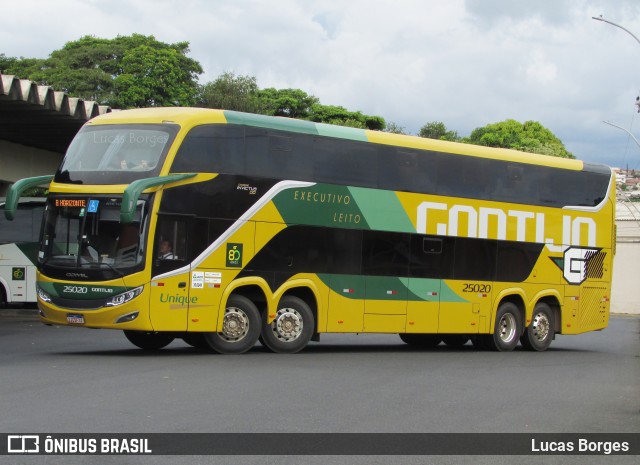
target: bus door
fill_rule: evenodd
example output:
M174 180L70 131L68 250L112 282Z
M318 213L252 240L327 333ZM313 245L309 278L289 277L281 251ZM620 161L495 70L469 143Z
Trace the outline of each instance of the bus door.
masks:
M154 257L152 263L154 277L151 282L150 305L150 317L153 328L157 331L187 331L191 278L188 256L188 233L192 219L186 216L167 215L159 213L152 251Z

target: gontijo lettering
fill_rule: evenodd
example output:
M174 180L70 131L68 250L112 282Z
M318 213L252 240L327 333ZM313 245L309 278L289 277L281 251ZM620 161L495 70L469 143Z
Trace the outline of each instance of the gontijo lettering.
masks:
M595 246L596 242L596 224L593 219L585 217L572 217L568 215L562 215L562 237L552 238L547 237L545 226L546 218L545 213L511 209L507 211L501 209L483 207L477 208L467 205L455 205L451 207L444 203L436 202L423 202L417 206L417 221L416 228L418 233L477 238L489 238L489 232L490 224L495 224L497 229L497 235L494 239L545 243L553 252L562 252L563 248L555 243L565 244ZM459 231L459 224L461 217L466 217L467 231ZM508 222L515 226L515 237L508 237ZM587 244L580 244L580 237L584 229L587 235Z

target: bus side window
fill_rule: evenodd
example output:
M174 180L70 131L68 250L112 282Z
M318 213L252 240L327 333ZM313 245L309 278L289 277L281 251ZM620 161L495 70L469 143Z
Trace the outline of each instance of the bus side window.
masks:
M177 218L159 214L154 245L154 269L156 274L173 270L184 265L187 257L187 226L185 218Z
M452 277L453 271L453 242L455 238L445 238L431 237L415 234L411 238L411 257L409 269L409 277L421 278L448 279Z

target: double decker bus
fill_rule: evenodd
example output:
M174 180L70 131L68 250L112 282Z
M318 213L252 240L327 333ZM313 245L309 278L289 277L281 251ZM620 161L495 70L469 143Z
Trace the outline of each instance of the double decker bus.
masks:
M423 346L472 343L479 347L502 351L512 350L520 343L528 350L545 351L557 334L576 334L605 328L608 324L614 243L615 182L607 166L527 153L228 111L186 108L153 108L110 113L91 120L79 131L50 184L38 258L38 302L43 323L121 330L134 345L147 349L162 348L176 338L223 353L243 353L260 341L268 350L294 354L324 333L396 333L408 344ZM18 198L21 190L48 179L25 179L12 186L12 199Z
M45 198L35 197L19 199L14 220L10 223L4 215L0 216L0 309L9 304L23 304L28 303L32 304L36 302L36 261L40 230L45 203ZM5 200L4 198L0 200L0 210L4 210Z

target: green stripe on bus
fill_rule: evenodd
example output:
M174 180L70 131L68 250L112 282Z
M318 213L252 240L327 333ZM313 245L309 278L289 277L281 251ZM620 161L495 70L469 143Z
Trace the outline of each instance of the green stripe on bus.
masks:
M243 113L225 110L224 115L229 124L245 125L270 129L330 137L364 142L368 141L365 130L356 128L351 128L328 124L300 120L289 118L276 118L269 116Z
M370 229L368 221L347 187L330 185L317 184L309 187L294 189L288 189L280 193L274 198L273 202L286 224L298 224L356 229Z
M276 118L268 116L253 114L242 113L238 112L224 110L224 116L229 124L244 125L284 131L289 131L306 134L317 135L319 134L315 123L307 121L303 121L290 118Z
M380 230L415 233L415 228L406 213L403 206L397 196L395 192L364 188L353 187L349 187L352 196L359 208L362 212L370 228L374 230Z
M318 131L319 135L323 136L346 139L363 142L368 142L365 130L354 128L350 128L327 124L320 123L316 123L316 127Z
M68 283L64 284L60 283L42 282L40 281L36 284L43 290L53 297L59 297L80 300L88 300L105 299L126 292L129 288L118 286L107 286L96 284Z
M369 276L326 274L316 274L324 284L334 292L348 299L361 299L378 300L432 302L453 303L464 303L469 302L457 294L443 281L438 279L408 278L377 276ZM372 288L368 291L362 287L366 284ZM352 292L344 292L348 289Z

